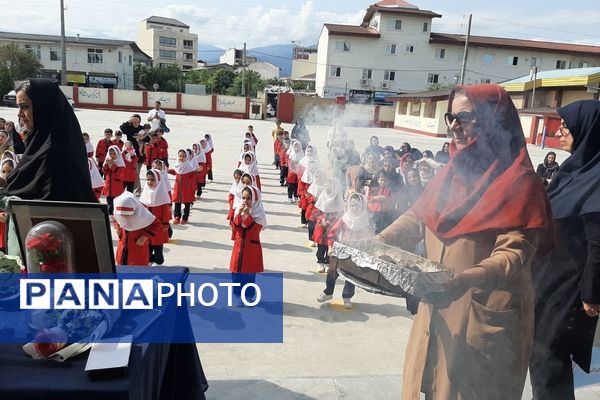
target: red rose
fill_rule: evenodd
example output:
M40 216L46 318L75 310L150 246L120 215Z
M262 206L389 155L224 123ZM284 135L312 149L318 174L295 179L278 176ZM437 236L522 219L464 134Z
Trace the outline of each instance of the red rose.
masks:
M69 272L63 258L54 258L41 263L40 264L40 272L45 273L65 273Z
M34 249L39 251L48 252L55 252L61 249L62 244L61 240L60 240L53 235L49 233L45 233L31 237L28 241L26 245L27 249Z
M60 350L65 346L66 336L62 330L58 328L53 328L49 330L46 329L39 331L36 335L34 342L34 347L37 352L43 357L47 357Z

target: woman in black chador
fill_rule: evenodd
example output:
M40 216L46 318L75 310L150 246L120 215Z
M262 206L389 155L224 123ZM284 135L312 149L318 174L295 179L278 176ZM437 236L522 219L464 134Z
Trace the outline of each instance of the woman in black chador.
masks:
M547 153L543 163L537 166L536 174L541 178L546 187L551 181L559 172L559 165L556 161L556 153L551 151Z
M555 247L532 267L535 293L535 327L534 342L530 365L530 370L534 400L574 400L572 360L589 374L593 341L600 308L600 101L587 100L575 102L557 110L562 119L558 134L562 148L571 153L547 188L554 217Z

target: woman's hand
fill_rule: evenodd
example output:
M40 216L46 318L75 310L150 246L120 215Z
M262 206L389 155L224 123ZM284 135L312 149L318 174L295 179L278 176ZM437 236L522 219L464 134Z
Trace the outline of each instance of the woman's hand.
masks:
M600 312L600 304L590 304L583 302L583 308L586 314L590 317L595 317L599 316Z
M0 222L2 223L6 223L7 217L7 216L6 212L0 212Z
M477 266L468 269L452 278L446 285L446 291L442 292L433 292L425 295L425 301L433 304L440 308L446 308L453 302L457 300L465 294L469 289L476 288L484 288L487 281L487 272L485 268Z

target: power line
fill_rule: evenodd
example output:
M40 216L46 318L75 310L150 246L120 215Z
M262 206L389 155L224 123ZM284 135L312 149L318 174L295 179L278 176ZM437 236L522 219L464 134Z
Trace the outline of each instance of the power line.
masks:
M491 21L503 23L509 25L515 25L532 28L549 31L561 33L565 33L570 34L582 36L593 36L600 37L600 34L584 33L586 34L570 31L568 31L550 28L533 25L517 23L512 21L507 21L477 16L478 19L488 20Z

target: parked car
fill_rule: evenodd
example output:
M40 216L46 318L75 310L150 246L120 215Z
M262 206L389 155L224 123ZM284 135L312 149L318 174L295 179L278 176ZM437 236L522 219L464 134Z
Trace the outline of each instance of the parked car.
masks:
M16 102L16 92L17 91L13 90L3 96L3 100L2 102L4 106L11 107L17 107Z
M16 92L17 91L13 90L7 94L3 96L3 100L2 102L4 106L11 107L17 107L16 100ZM65 95L69 104L70 104L73 109L75 108L75 104L71 97Z

